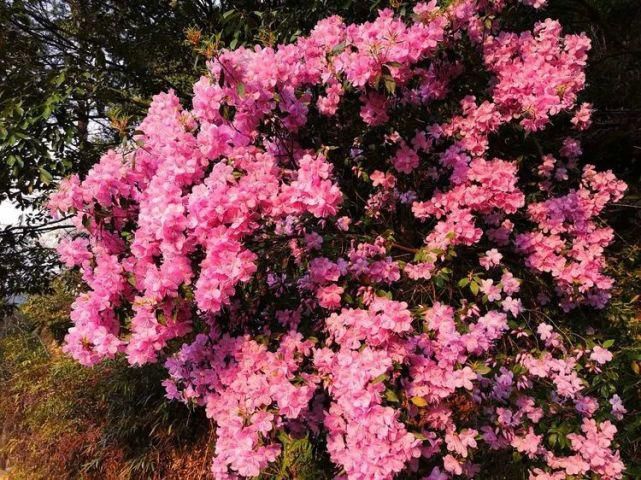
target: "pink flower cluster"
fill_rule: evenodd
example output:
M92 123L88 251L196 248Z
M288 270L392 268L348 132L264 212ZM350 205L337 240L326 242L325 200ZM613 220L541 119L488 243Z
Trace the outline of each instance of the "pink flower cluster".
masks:
M609 202L620 200L626 188L625 184L617 179L609 172L598 173L589 165L584 168L579 188L561 196L528 206L529 217L538 226L535 231L520 234L515 237L516 248L527 255L526 265L540 272L550 273L554 277L564 310L568 310L580 303L588 303L596 307L603 307L609 298L608 292L612 285L612 280L603 273L605 266L604 249L612 240L613 232L611 228L600 226L597 220L598 216Z
M299 419L306 411L315 389L315 376L302 373L298 376L301 359L310 354L311 342L302 340L301 334L291 332L280 339L280 344L277 352L271 352L264 346L246 336L233 338L226 335L198 335L192 344L184 345L176 356L165 362L171 378L164 382L170 398L192 401L206 407L207 416L217 421L217 440L212 470L216 478L254 477L280 454L280 444L273 442L275 430Z
M615 424L627 412L619 397L603 398L586 393L591 376L605 369L613 354L597 343L567 344L562 313L580 305L604 307L613 282L605 273L605 251L614 233L599 220L608 205L620 199L626 187L610 173L579 165L580 143L572 136L545 146L540 155L516 155L495 145L531 142L553 121L579 131L589 127L591 106L578 103L590 41L583 35L564 35L558 22L547 20L520 34L502 29L501 11L510 1L458 0L441 7L434 1L416 4L411 18L401 18L388 8L369 23L347 25L337 16L320 21L310 34L289 45L223 50L208 62L208 72L195 84L191 108L184 108L173 92L157 95L130 144L104 155L83 180L75 176L63 182L50 201L51 212L74 213L75 235L59 244L60 260L81 270L88 289L74 303L64 350L86 366L123 354L133 366L162 360L170 376L164 383L169 398L203 406L217 426L212 473L218 479L255 477L280 457L285 439L305 436L325 446L340 479L391 479L403 472L429 480L479 476L493 451L510 451L523 458L532 480L559 479L571 475L597 475L606 480L621 479L623 466L614 445ZM473 48L490 82L471 81L460 53ZM548 442L553 418L570 419L561 441ZM538 9L544 0L521 1ZM495 142L505 134L517 142Z

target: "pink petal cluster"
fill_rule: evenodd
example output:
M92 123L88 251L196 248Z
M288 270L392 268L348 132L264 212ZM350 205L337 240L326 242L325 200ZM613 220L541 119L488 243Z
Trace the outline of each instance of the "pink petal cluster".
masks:
M513 153L505 146L535 141L552 121L580 131L590 125L591 105L578 103L589 46L586 35L564 35L558 21L538 21L530 32L513 33L502 27L501 10L515 1L459 0L440 7L435 1L415 4L412 17L400 17L388 8L368 23L346 25L340 17L329 17L292 44L218 51L208 62L208 72L195 84L191 106L185 108L173 91L157 95L130 143L105 154L83 179L73 176L49 199L52 214L72 213L76 232L58 246L62 262L80 269L88 289L74 301L64 350L86 366L124 354L133 366L162 360L170 375L164 384L169 398L202 406L217 426L212 473L216 479L254 478L279 459L286 439L302 436L325 446L339 478L388 480L401 475L432 480L482 477L484 462L498 449L523 457L533 480L597 475L604 479L621 479L623 466L615 446L616 427L604 418L622 419L627 410L618 396L603 399L585 387L614 357L610 351L591 342L568 344L562 314L578 306L604 307L612 289L605 254L614 232L600 221L609 204L619 200L627 187L611 173L580 165L581 145L569 136L542 147L537 155ZM551 419L568 419L564 450L550 441ZM542 7L545 0L521 0L527 6Z
M604 249L612 240L613 232L611 228L599 226L598 216L608 203L621 199L626 188L624 183L616 179L610 171L598 173L588 164L583 170L580 187L565 195L549 199L543 202L530 204L528 208L529 218L538 225L535 231L518 234L515 239L515 244L518 250L526 255L526 265L540 272L550 273L554 277L557 290L561 297L563 309L568 310L580 303L587 303L596 307L603 307L609 297L608 291L612 285L612 279L603 273L605 266Z
M215 337L199 334L193 343L184 345L176 356L165 362L171 378L164 382L170 397L188 402L193 401L206 407L207 416L216 420L218 437L212 470L216 478L254 477L280 454L281 445L270 440L276 428L298 419L308 410L308 404L315 390L313 375L299 374L300 362L310 354L311 342L303 341L299 333L290 333L282 337L277 352L271 352L264 346L246 336L233 338L226 335Z

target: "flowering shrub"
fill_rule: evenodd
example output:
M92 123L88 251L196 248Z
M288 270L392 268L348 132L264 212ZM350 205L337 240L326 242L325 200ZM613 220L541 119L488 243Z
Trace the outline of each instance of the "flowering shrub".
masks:
M520 34L504 31L499 18L505 1L460 0L438 7L435 1L416 4L410 19L384 9L373 22L346 26L338 16L322 20L308 36L286 46L218 51L208 64L208 73L195 84L192 109L184 109L173 92L157 95L131 144L107 153L82 181L76 176L65 181L49 203L52 212L73 212L78 235L60 244L60 256L70 267L79 265L89 289L74 302L65 351L88 366L123 353L134 366L163 360L170 375L165 382L168 397L203 406L218 428L212 471L216 479L255 477L282 453L281 435L309 435L325 446L340 479L389 479L404 471L428 480L477 476L488 458L505 450L527 466L533 480L595 475L605 480L622 478L623 465L615 446L616 422L626 411L618 396L608 397L586 388L612 357L607 345L571 336L544 312L605 306L613 283L605 273L604 252L614 233L598 218L608 204L621 198L626 187L610 173L579 165L581 146L575 137L555 134L564 124L566 133L589 127L591 107L576 100L583 87L589 41L584 35L564 35L558 22L547 20ZM529 0L522 2L538 9L545 2Z

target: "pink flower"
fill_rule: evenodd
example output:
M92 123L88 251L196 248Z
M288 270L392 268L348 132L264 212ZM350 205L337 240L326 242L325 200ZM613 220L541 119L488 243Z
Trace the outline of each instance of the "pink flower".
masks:
M340 230L345 232L349 230L349 227L351 223L351 219L346 216L344 216L337 219L336 223L336 227Z
M380 186L386 189L390 189L394 187L396 183L396 177L392 173L388 172L383 172L375 170L370 176L373 186Z
M452 455L448 454L443 458L444 466L445 470L455 475L461 475L463 471L460 462Z
M522 304L520 299L514 299L511 297L506 297L501 303L503 310L511 313L514 318L523 310Z
M627 411L620 397L616 394L614 394L609 401L611 408L612 413L614 417L618 420L622 420Z
M494 285L494 281L491 279L481 280L480 290L487 296L489 301L494 302L492 301L497 301L501 299L501 289L499 285Z
M395 169L400 172L408 174L412 172L419 164L419 158L416 152L408 146L403 142L403 143L392 159L392 163Z
M497 249L493 249L486 251L484 256L479 261L480 265L484 267L486 271L493 267L499 265L501 260L503 256L499 253Z
M603 364L607 363L611 361L613 357L612 353L605 349L599 346L594 346L590 355L590 359L598 363L599 364Z
M526 454L530 458L534 457L537 453L539 449L541 441L541 435L536 435L531 426L527 433L523 437L515 436L512 440L512 444L518 451Z
M318 299L319 305L324 308L332 310L340 307L341 301L341 296L345 289L337 285L333 284L323 287L319 287L316 294Z
M592 109L592 105L588 103L583 103L577 111L571 121L579 130L584 130L590 127L591 121Z
M60 258L68 267L72 267L81 265L85 262L87 262L93 258L93 256L89 249L89 240L80 237L75 239L65 239L61 240L57 248L57 251Z
M548 340L551 336L552 335L553 327L550 325L545 323L541 323L537 328L537 332L540 338L544 341Z

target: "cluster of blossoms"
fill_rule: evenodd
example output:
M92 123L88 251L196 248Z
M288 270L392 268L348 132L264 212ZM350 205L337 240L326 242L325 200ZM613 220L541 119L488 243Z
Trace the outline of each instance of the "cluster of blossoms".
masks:
M291 382L297 377L300 358L310 355L312 344L308 341L303 341L300 334L291 333L279 339L280 343L276 352L271 352L264 346L246 336L232 338L228 335L220 335L214 326L208 335L199 334L192 343L184 345L177 354L165 363L172 379L165 382L169 397L193 402L205 406L208 416L217 419L217 433L216 454L212 470L217 478L228 478L227 470L231 469L246 477L254 477L280 454L280 445L269 441L269 433L301 418L301 412L307 411L316 387L315 375L300 373L298 386Z
M619 397L602 398L586 393L587 382L613 358L608 349L593 342L573 345L545 313L606 305L613 282L605 273L604 251L613 233L597 219L609 203L620 200L626 187L610 173L579 165L580 143L573 136L549 142L549 152L528 153L527 142L537 142L553 118L578 132L590 124L591 106L577 103L590 42L584 35L564 35L558 22L547 20L520 34L504 31L499 19L507 0L458 0L441 7L434 1L416 4L408 19L384 9L372 22L348 26L338 17L327 18L294 44L220 51L209 61L207 73L195 84L191 110L183 107L173 92L157 95L131 144L107 153L82 181L76 176L65 181L49 203L53 214L72 213L77 233L59 245L60 258L70 267L80 267L88 289L74 302L64 350L86 366L123 354L132 365L164 361L167 397L203 406L218 428L212 470L215 479L254 477L279 458L286 438L306 435L325 446L338 478L353 480L390 479L403 472L428 480L478 476L493 451L513 453L533 480L553 480L575 475L596 475L605 480L621 479L623 466L616 448L614 423L626 413ZM570 419L554 441L546 441L556 418ZM484 69L488 78L470 75L469 68ZM483 60L471 68L465 53ZM542 0L522 0L524 4L541 8Z

